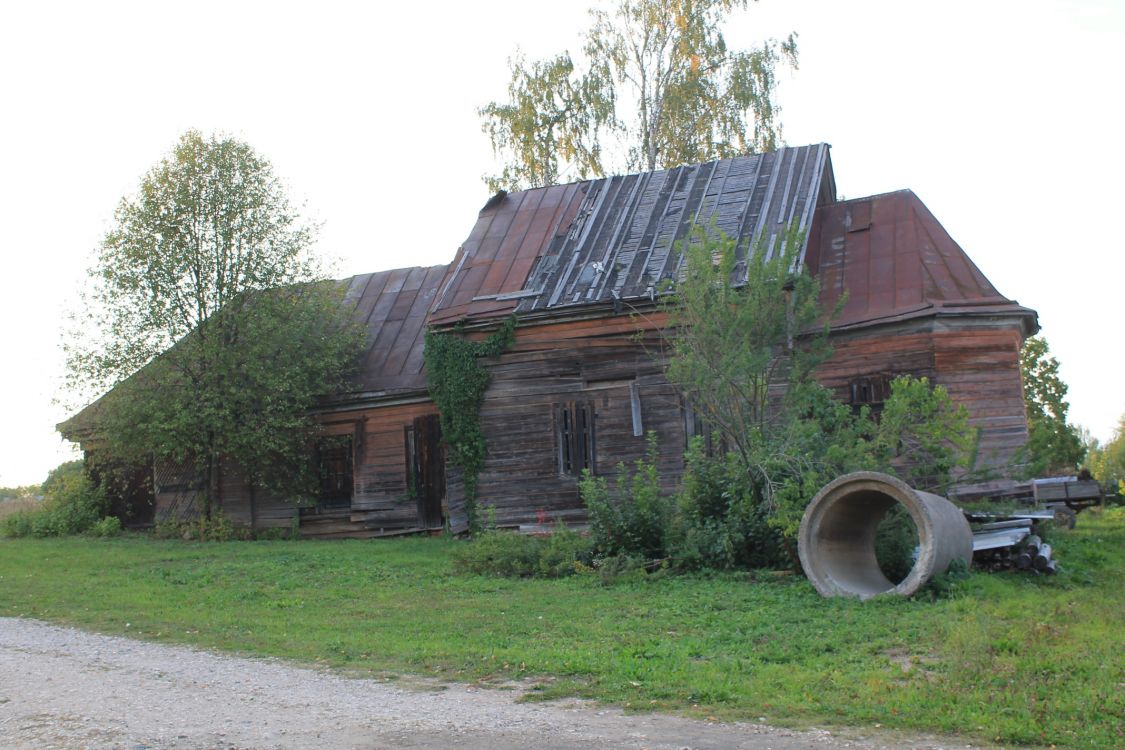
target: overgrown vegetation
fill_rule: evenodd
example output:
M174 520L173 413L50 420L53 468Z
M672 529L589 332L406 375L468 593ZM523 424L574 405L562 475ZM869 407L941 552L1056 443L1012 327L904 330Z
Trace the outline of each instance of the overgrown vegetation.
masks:
M819 307L817 281L798 269L796 254L804 239L797 230L741 248L721 233L696 227L684 248L685 268L666 307L670 321L668 378L686 392L708 438L693 439L687 452L681 486L673 496L662 492L658 475L656 435L649 434L647 455L630 466L616 466L616 480L585 474L578 486L588 514L597 567L690 570L702 569L799 568L795 539L807 504L829 480L855 470L877 470L896 475L918 489L943 493L955 474L974 463L975 436L964 407L955 405L944 387L931 385L927 378L897 377L877 419L867 406L857 410L841 402L815 380L814 371L828 356L826 317ZM917 536L912 525L897 515L882 525L877 554L891 577L901 580L910 569ZM493 550L494 572L525 568Z
M666 308L670 319L668 378L687 393L709 436L710 455L701 439L690 444L681 488L675 498L661 497L656 474L655 446L650 443L648 458L631 467L620 466L614 489L602 477L586 477L580 487L591 518L591 532L599 555L639 557L682 569L797 566L795 537L807 503L824 484L839 475L855 470L878 470L896 474L918 489L942 491L955 471L972 463L974 438L965 409L954 405L944 388L931 386L926 378L898 377L891 384L891 394L877 420L866 407L857 410L838 401L812 375L829 354L816 280L797 269L796 253L804 238L794 229L771 241L762 237L749 249L716 232L697 227L686 244L684 271ZM902 524L888 524L884 537L890 567L902 566L902 552L912 531Z
M1036 336L1025 340L1020 353L1020 367L1027 413L1029 439L1025 449L1026 472L1029 477L1040 477L1052 474L1074 474L1086 453L1076 427L1068 422L1069 405L1065 398L1068 388L1059 373L1059 361L1049 354L1049 345L1043 337Z
M609 587L593 572L552 580L460 574L452 557L464 544L437 539L325 542L175 543L128 535L114 539L0 540L0 615L34 617L115 634L289 659L346 669L352 675L418 674L443 680L505 683L516 679L530 686L530 698L584 697L639 710L681 711L728 720L765 720L776 725L881 725L895 730L960 735L955 744L998 743L1093 750L1124 745L1121 653L1125 646L1125 510L1081 514L1077 530L1058 532L1053 542L1063 569L1056 577L977 573L949 582L950 594L934 601L885 598L863 602L823 599L799 576L713 572L673 576L621 576Z
M426 329L424 354L429 392L439 411L443 439L448 449L447 459L462 470L466 512L470 532L476 533L482 529L476 500L478 480L487 452L487 444L479 423L479 413L490 378L488 371L480 362L480 358L500 356L514 341L516 319L513 314L481 342L466 338L460 330L442 333Z
M325 395L346 391L363 345L365 330L349 318L342 292L311 252L314 228L301 219L269 163L244 142L186 132L169 155L145 175L136 193L123 199L90 271L90 300L75 322L68 348L68 386L77 405L102 396L61 428L67 438L84 441L95 434L102 461L124 465L150 465L154 458L190 467L202 478L201 509L208 516L221 488L218 466L221 459L239 467L249 482L297 497L312 485L308 447L319 428L310 411Z
M110 503L103 489L89 481L85 474L82 461L70 461L51 471L40 489L43 499L30 506L0 517L0 535L8 537L47 537L68 536L85 533L95 536L116 536L121 530L120 520L109 515Z
M155 523L151 535L156 539L168 540L177 538L186 541L217 542L261 540L298 539L299 535L297 524L281 527L267 527L254 529L244 524L233 524L222 512L214 512L209 518L202 515L190 521L169 520Z
M474 574L513 577L530 577L561 578L592 569L593 546L589 539L560 524L549 535L529 535L511 531L488 529L478 534L471 543L457 545L452 555L456 566L461 571Z
M1095 439L1088 442L1087 465L1094 478L1101 482L1107 496L1107 501L1125 505L1125 415L1121 415L1112 439L1103 446Z

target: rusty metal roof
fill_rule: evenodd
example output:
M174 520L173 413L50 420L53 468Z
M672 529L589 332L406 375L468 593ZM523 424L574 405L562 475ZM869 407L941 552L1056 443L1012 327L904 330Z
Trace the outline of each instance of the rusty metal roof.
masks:
M430 322L439 325L459 320L556 309L653 297L664 279L675 279L682 255L677 244L694 224L713 225L746 247L757 234L781 234L791 221L808 229L816 205L836 200L828 145L820 144L645 173L614 177L496 196L482 211L476 225L454 261L433 309Z
M1026 318L1030 336L1037 328L1034 311L1021 307L1001 295L913 192L906 190L835 203L818 208L812 225L806 253L806 264L820 282L822 307L831 311L846 292L845 304L833 324L835 328L939 312L1016 313Z
M367 332L366 348L356 387L361 392L392 393L426 389L426 379L424 371L423 346L427 315L448 266L442 265L425 268L417 267L358 275L346 280L344 303L354 305L356 318L365 325Z

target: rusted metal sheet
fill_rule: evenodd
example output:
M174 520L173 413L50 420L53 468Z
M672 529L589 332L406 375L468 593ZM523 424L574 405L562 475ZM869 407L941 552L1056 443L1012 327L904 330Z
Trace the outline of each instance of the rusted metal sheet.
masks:
M675 279L682 259L681 242L694 225L713 226L737 241L743 254L756 235L780 236L791 222L808 230L817 204L836 200L827 144L820 144L669 169L520 192L490 200L453 264L431 313L431 323L440 325L464 318L480 318L655 297L666 283Z
M938 314L1013 315L1024 319L1024 335L1032 335L1038 328L1034 311L1022 307L1000 294L912 191L905 190L817 207L806 255L808 268L820 281L822 306L830 311L846 295L846 301L833 326L839 328L859 323L880 322Z
M355 319L363 323L367 332L366 349L355 387L358 391L395 393L424 390L426 386L423 356L423 344L427 312L432 304L448 266L434 266L393 270L356 276L346 281L344 304L354 306Z

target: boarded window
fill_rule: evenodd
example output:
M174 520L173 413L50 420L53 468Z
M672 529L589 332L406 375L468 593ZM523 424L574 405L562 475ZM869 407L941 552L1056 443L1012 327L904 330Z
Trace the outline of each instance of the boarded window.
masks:
M887 374L879 374L852 379L849 384L849 402L857 412L862 406L868 406L873 413L881 412L885 401L891 396L891 382L895 376Z
M593 403L586 401L572 401L554 405L554 421L557 449L559 474L578 477L586 468L592 473L596 473L596 455L595 412Z
M729 451L729 447L722 435L703 415L692 400L685 396L682 401L685 436L685 449L693 438L700 437L705 454L712 457L724 455Z
M351 504L353 489L353 470L352 439L351 435L325 437L317 446L317 461L319 480L319 506L324 507L347 507Z

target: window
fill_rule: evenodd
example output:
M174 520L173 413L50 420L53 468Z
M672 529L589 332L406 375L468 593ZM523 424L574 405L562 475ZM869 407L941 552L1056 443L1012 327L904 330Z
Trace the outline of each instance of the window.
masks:
M556 439L559 474L578 477L586 468L592 473L596 472L595 412L593 403L574 401L554 405L554 424Z
M352 435L326 437L319 444L317 449L319 488L319 506L324 507L350 507L353 489Z
M685 439L685 449L694 437L702 438L702 444L705 455L712 457L725 455L730 450L726 441L719 431L715 429L711 423L706 420L689 397L684 396L682 400L682 407L684 419Z
M882 411L884 403L891 393L890 383L895 376L886 374L880 374L852 379L849 384L849 403L857 413L861 407L867 406L874 415Z

